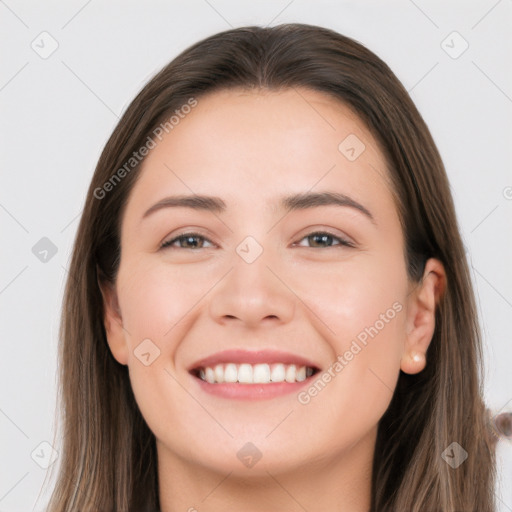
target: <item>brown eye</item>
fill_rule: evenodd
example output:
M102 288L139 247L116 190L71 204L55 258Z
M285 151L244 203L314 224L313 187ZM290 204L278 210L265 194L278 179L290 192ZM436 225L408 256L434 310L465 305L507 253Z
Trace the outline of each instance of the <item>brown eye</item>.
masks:
M304 237L301 241L307 239L311 245L308 247L318 247L322 248L336 246L342 246L355 247L352 243L344 239L327 232L314 232ZM339 243L332 243L337 242Z
M204 248L204 242L212 243L208 239L196 233L185 233L171 240L165 242L161 245L161 249L171 247L178 242L179 246L174 248L183 249L199 249Z

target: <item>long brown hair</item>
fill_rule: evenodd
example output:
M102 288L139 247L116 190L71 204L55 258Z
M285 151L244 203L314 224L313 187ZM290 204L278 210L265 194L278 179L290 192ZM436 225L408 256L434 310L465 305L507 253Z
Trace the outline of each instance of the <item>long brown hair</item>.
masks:
M213 35L189 47L151 79L128 107L103 150L90 185L75 242L64 298L60 335L60 403L63 433L59 476L47 511L52 512L120 511L147 512L159 510L155 438L142 417L132 393L127 367L116 362L107 345L103 321L104 311L99 281L115 281L120 259L120 225L126 201L135 182L141 163L126 168L126 163L163 121L192 99L200 101L203 94L229 88L262 88L270 90L304 87L323 92L353 109L373 134L386 158L406 244L406 259L410 280L420 282L426 258L436 257L445 265L447 287L437 309L435 331L428 352L426 369L415 376L401 373L389 408L379 422L373 467L371 512L417 512L494 511L495 447L488 434L488 418L482 397L482 361L480 333L470 276L445 169L427 126L400 81L383 61L356 41L325 28L301 24L287 24L270 28L242 27ZM467 460L454 469L441 455L456 441L468 454Z

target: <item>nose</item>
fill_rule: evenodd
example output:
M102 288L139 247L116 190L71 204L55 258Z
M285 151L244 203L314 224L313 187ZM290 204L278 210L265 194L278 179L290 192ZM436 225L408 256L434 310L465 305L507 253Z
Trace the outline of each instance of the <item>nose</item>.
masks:
M213 290L210 301L209 312L214 321L224 325L230 322L239 324L249 328L254 328L265 325L276 326L290 322L294 315L297 298L286 283L286 279L275 265L270 264L265 257L265 252L255 261L248 263L235 254L232 268L224 277Z

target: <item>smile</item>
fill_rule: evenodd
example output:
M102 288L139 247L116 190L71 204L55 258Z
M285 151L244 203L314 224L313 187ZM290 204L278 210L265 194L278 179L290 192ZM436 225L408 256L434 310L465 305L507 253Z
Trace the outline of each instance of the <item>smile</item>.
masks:
M278 363L271 364L263 363L255 364L243 363L239 364L235 363L226 363L213 366L200 367L192 372L203 381L213 384L229 383L250 384L290 383L301 382L307 378L315 374L317 370L313 367L301 365Z
M320 364L297 354L276 350L265 349L261 350L251 350L234 348L216 353L196 361L188 367L188 371L203 392L222 398L245 400L252 400L269 399L299 391L310 382L312 376L320 371Z

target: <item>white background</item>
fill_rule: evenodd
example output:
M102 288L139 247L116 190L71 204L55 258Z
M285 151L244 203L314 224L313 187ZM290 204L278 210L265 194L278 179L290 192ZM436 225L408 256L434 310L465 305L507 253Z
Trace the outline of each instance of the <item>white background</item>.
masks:
M512 175L511 171L512 99L511 52L512 0L481 0L468 2L424 1L331 1L293 0L238 2L232 0L152 1L140 2L84 0L34 2L7 0L0 2L0 39L2 62L0 71L1 149L0 219L2 228L0 289L1 335L0 380L0 512L43 510L47 500L44 493L36 503L46 473L32 460L31 452L50 454L49 448L39 443L52 440L56 390L56 346L62 294L72 244L88 185L100 152L124 109L151 76L189 45L209 35L232 27L300 22L328 27L359 40L387 62L408 90L430 128L445 163L453 191L460 227L471 263L485 345L486 367L485 398L492 411L512 410L512 342L508 321L512 316ZM512 441L503 441L498 449L500 484L496 490L500 512L512 511ZM42 237L50 238L58 252L44 264L31 250ZM49 58L42 58L31 46L50 48L51 39L39 35L46 30L59 46ZM466 40L470 47L455 59L444 50L460 53ZM464 40L451 35L456 30Z

